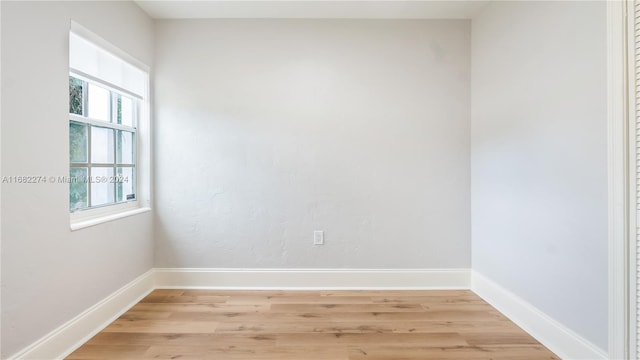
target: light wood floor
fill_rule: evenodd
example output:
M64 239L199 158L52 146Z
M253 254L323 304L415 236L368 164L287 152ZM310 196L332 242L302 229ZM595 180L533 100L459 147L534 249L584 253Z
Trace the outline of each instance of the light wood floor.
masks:
M183 359L328 360L501 359L559 359L555 355L470 291L220 291L198 290L156 290L72 354L67 359Z

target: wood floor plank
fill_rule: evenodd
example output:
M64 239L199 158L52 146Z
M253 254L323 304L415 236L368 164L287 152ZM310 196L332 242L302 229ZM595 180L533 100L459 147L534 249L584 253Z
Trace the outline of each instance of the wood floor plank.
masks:
M109 333L101 332L93 338L86 344L97 345L127 345L150 346L174 346L178 347L201 346L205 345L211 347L227 348L233 346L263 346L267 345L274 346L276 339L275 335L253 334L226 334L204 333L142 333L138 334L122 333Z
M290 360L422 360L426 359L513 360L558 359L555 355L492 307L469 290L427 291L256 291L163 289L154 291L68 357L73 360L120 359L143 359Z
M268 297L267 301L272 304L371 304L373 301L371 296L345 296L337 297L333 296L303 295L297 296L274 296ZM232 295L230 303L235 303L239 301L239 297Z
M303 360L348 360L348 350L344 348L334 348L320 347L300 348L272 347L268 346L247 348L232 348L222 349L203 346L175 347L167 346L152 346L144 355L145 358L151 359L176 359L179 353L179 360L250 360Z
M482 305L487 304L476 296L460 296L454 297L432 296L408 296L404 297L396 296L372 296L371 298L374 303L390 303L397 304L408 303L437 304L443 304L447 305L454 304L478 304ZM327 298L333 298L332 296Z
M206 313L188 312L175 312L170 315L169 320L198 321L216 321L220 322L237 321L266 322L285 322L311 320L323 320L341 322L362 322L366 321L387 322L410 321L462 321L466 320L475 321L506 321L504 317L496 313L485 313L481 311L424 311L405 312L401 311L391 312L357 312L353 311L343 312L333 312L326 310L319 312L286 312L281 310L277 312L210 312Z
M205 295L207 296L189 296L181 295L177 296L173 295L159 295L151 294L146 297L139 302L144 303L176 303L187 304L191 303L200 304L205 304L226 303L230 296Z
M374 344L377 346L385 345L422 346L444 347L463 346L469 346L463 337L456 333L450 333L423 333L417 334L413 333L407 334L387 333L389 334L373 333L360 333L356 334L352 333L327 333L305 334L285 334L276 336L276 344L286 346L299 346L322 345L328 346L343 345L347 346L349 345Z
M219 322L205 321L191 322L164 320L152 320L144 319L140 320L118 319L102 331L104 332L129 333L214 333Z
M535 345L539 344L537 341L527 334L523 332L508 332L498 331L490 333L485 331L486 332L461 332L463 337L471 346L508 346Z
M168 312L172 313L179 312L204 313L220 313L229 312L233 313L246 312L250 313L254 312L269 311L271 304L246 304L242 305L234 304L223 304L219 303L211 304L184 304L142 303L138 303L129 311L142 312Z
M216 329L216 333L270 333L274 334L291 333L430 333L447 332L454 328L459 332L466 334L470 333L474 334L481 331L493 333L509 333L520 330L513 322L503 321L484 322L480 325L476 322L426 321L392 321L384 322L370 321L354 323L322 320L318 321L305 321L277 322L221 322Z
M373 304L369 303L349 304L336 303L326 304L307 304L272 304L271 311L275 313L281 313L279 312L289 313L293 312L298 313L321 313L326 312L335 313L352 312L356 313L365 312L417 312L422 310L421 304Z
M144 357L150 346L134 345L99 345L101 346L86 344L66 358L69 359L75 360L86 359L123 359L127 360L129 359L134 360Z
M154 311L136 311L132 309L119 317L119 319L124 320L152 320L167 319L171 316L172 312Z
M401 347L397 346L391 347L379 347L357 346L350 349L348 360L423 360L428 359L451 360L556 360L560 359L541 345L534 345L532 346L510 347L507 348L498 346L494 347L443 347L439 348L431 347Z

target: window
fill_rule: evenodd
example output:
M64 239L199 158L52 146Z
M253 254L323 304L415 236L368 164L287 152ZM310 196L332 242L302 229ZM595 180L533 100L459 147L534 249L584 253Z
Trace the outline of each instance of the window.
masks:
M85 209L136 200L136 139L138 111L140 101L109 89L104 85L85 80L72 72L69 81L69 92L70 102L69 106L70 186L70 208L72 212Z
M148 70L120 50L73 22L70 37L69 106L69 208L73 218L82 218L122 211L140 207L140 191L148 181L148 141L142 141L148 132ZM149 205L148 195L144 207Z

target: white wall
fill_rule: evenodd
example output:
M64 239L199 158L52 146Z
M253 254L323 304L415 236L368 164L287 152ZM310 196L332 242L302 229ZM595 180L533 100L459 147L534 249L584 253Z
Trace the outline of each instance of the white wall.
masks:
M472 209L473 269L519 296L603 349L607 348L607 216L606 79L606 11L604 2L537 2L493 2L472 23Z
M68 184L2 184L2 358L13 354L75 316L152 267L153 247L151 235L151 214L145 214L73 232L69 231ZM2 2L1 6L2 104L2 175L7 176L33 175L62 176L68 174L68 36L71 18L147 64L153 65L153 22L132 2Z
M470 266L469 124L470 108L470 21L262 20L175 20L157 22L155 175L156 183L156 265L160 267L309 268L466 268ZM326 246L312 246L312 230L325 230Z

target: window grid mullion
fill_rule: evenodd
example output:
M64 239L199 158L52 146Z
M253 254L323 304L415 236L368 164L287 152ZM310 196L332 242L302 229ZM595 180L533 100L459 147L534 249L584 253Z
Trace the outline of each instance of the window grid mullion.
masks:
M87 183L87 190L88 208L92 208L92 198L91 193L92 187L91 183L92 173L92 144L91 142L92 138L91 134L92 127L90 124L86 124L88 132L87 137L88 151L87 149L88 159L87 167L88 169L88 178L86 179Z
M84 81L82 81L82 116L87 117L88 115L88 82Z
M119 124L115 124L101 120L91 118L70 113L69 116L70 120L71 120L85 124L89 124L93 126L101 127L120 130L135 133L137 133L137 129L135 127L131 127L124 125Z
M113 166L112 164L113 170L112 174L113 174L115 180L117 169L116 165L118 161L117 157L118 151L118 138L117 134L118 130L113 129ZM110 119L112 124L117 124L117 95L112 92L110 92L111 105L110 109L111 109ZM113 181L113 202L117 204L117 181Z
M134 164L122 164L118 163L112 164L113 163L103 164L95 163L90 166L95 167L114 167L112 166L121 167L129 167L134 168L137 166ZM72 163L71 162L70 167L86 167L90 164L88 163Z

